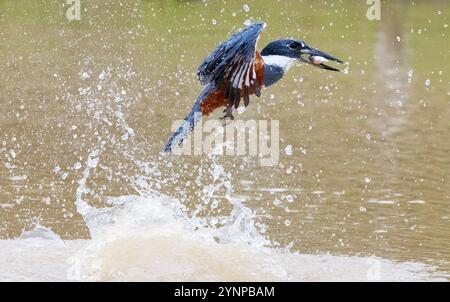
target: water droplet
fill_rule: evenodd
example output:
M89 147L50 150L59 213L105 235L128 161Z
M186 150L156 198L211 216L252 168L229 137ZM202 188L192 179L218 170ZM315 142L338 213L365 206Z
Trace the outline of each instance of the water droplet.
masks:
M51 201L50 197L45 197L42 199L45 204L49 205L51 202Z
M412 79L414 72L413 68L412 70L411 68L408 72L408 83L411 83L412 81Z
M286 155L291 156L293 153L292 149L292 145L287 145L284 150Z
M88 163L88 167L91 168L95 168L97 165L99 161L99 159L97 158L89 158Z
M243 9L245 12L249 12L250 10L249 6L247 5L249 4L245 4L243 5Z
M86 71L82 73L81 72L80 78L81 80L85 80L91 77L90 76Z

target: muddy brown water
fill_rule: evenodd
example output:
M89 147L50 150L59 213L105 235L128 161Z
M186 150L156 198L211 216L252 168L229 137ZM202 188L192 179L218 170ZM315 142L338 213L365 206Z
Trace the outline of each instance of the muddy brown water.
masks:
M133 1L111 4L100 1L82 1L81 20L68 22L62 1L0 1L0 213L0 237L12 239L39 224L48 227L64 239L89 238L89 231L74 202L80 197L94 206L106 206L108 197L136 194L142 186L182 200L188 213L208 217L227 216L231 208L225 195L240 197L257 213L259 230L281 245L303 253L328 253L340 255L375 255L395 260L423 262L437 267L447 277L450 271L450 130L449 1L393 1L382 3L382 21L370 21L365 17L367 6L363 0L341 3L318 3L314 1L260 1ZM280 160L275 167L262 167L254 156L205 156L161 157L159 153L169 135L172 122L185 116L201 88L195 74L198 64L218 43L242 26L246 19L267 21L268 25L259 46L281 37L297 37L348 62L345 73L330 73L303 65L295 66L280 83L264 91L260 99L253 97L250 106L239 119L278 120L280 125ZM217 189L209 203L205 203L206 187L214 182L211 171L215 165L222 165L227 175L221 180L228 184ZM91 157L98 158L98 164L88 169ZM292 156L284 151L292 145ZM242 8L248 3L248 13Z

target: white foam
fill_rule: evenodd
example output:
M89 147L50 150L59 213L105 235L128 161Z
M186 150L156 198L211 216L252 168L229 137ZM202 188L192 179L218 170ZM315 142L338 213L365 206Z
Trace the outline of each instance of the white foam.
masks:
M435 279L432 268L419 263L399 263L378 258L322 255L303 255L279 249L268 247L268 241L254 229L252 211L244 206L238 200L234 200L234 209L223 228L199 228L195 222L183 215L178 201L157 193L150 193L146 196L124 196L111 200L112 208L104 209L91 208L85 217L92 234L92 240L62 241L48 229L39 228L17 240L0 241L0 281L50 281L54 280L101 281L246 281L369 281L377 280L404 281L421 281Z

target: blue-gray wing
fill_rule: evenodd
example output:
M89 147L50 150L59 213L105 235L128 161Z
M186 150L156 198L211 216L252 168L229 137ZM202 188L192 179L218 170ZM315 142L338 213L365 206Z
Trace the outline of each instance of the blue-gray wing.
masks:
M215 87L225 89L225 97L228 101L229 106L235 105L237 109L242 95L244 96L244 102L247 107L249 100L249 91L251 86L256 95L260 97L260 90L256 78L255 63L257 42L261 33L265 26L265 22L259 22L250 25L237 33L229 39L218 46L205 60L198 68L198 74L200 82L204 85L208 85L212 84Z
M266 24L261 22L251 25L234 35L228 40L217 47L200 66L198 70L198 74L200 81L204 86L191 111L186 117L181 125L170 137L164 149L166 153L172 152L174 146L181 146L185 139L193 129L201 118L203 113L201 107L202 103L207 100L209 95L219 89L225 89L225 97L228 101L230 108L233 104L238 108L243 88L244 104L247 106L249 102L249 92L251 87L256 95L261 96L256 78L255 63L257 42L260 35Z

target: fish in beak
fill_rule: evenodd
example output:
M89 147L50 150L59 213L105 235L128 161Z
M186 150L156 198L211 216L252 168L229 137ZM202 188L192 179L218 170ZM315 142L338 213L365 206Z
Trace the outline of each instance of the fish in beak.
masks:
M344 62L337 58L319 50L311 47L307 45L305 45L301 50L300 56L299 58L302 62L313 65L322 69L324 69L334 71L340 71L340 70L325 64L324 63L329 61L333 61L338 63L343 64Z

